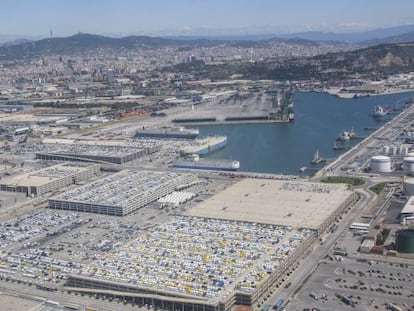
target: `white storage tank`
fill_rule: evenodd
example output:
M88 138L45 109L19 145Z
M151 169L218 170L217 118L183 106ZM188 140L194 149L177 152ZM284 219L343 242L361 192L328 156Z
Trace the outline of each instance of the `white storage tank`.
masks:
M382 150L382 154L384 155L388 155L390 150L390 147L388 146L383 146Z
M414 156L409 156L411 157L404 157L402 165L403 171L407 174L413 174L414 172Z
M406 156L409 157L414 157L414 152L407 152Z
M408 154L408 147L405 146L403 147L402 148L401 154L404 156Z
M409 196L414 196L414 178L405 178L403 184L403 191L404 195Z
M371 170L374 172L391 172L391 159L387 156L380 155L376 156L373 156L371 159Z

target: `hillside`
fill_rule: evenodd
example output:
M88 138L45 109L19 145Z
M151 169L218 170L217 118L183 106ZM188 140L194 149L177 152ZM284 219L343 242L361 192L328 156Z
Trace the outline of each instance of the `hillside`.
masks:
M68 55L76 53L100 49L127 49L131 50L148 49L154 49L167 46L172 47L188 48L204 46L205 47L222 45L245 48L270 47L278 43L291 44L304 49L310 46L317 47L330 47L330 50L341 50L354 48L353 46L338 42L319 42L300 39L284 39L276 38L260 40L218 40L200 39L184 40L142 36L131 36L120 38L114 38L97 35L85 34L80 33L69 37L61 38L49 38L35 41L11 44L0 46L0 60L25 59L42 55L59 54L64 54Z
M226 79L235 74L241 75L245 78L250 79L298 80L318 79L318 80L341 79L357 76L379 76L403 72L414 71L414 43L382 45L347 52L333 53L306 58L302 57L283 59L276 59L252 63L244 63L230 62L219 66L207 65L200 63L185 66L181 65L173 69L184 71L215 80Z

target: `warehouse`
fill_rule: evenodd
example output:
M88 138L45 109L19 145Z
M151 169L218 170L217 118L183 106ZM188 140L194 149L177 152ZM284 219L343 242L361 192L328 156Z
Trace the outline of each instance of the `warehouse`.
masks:
M112 145L96 143L94 144L84 142L74 143L52 144L43 144L41 147L42 150L36 153L36 158L46 160L75 161L89 161L113 163L120 164L137 159L141 157L158 151L161 149L161 145L151 142L143 142L139 144L125 144L119 145L112 141Z
M309 246L315 238L314 231L306 229L295 229L285 226L193 217L177 216L172 221L162 224L147 231L110 254L95 261L82 269L79 275L73 275L68 279L67 289L83 292L109 292L116 296L129 297L140 303L145 303L145 299L151 299L152 303L164 309L177 310L231 310L235 304L252 305L254 309L266 299L268 293L277 285L277 281L293 264Z
M331 184L263 179L244 179L196 206L185 214L191 216L237 220L287 225L297 228L307 228L315 230L320 234L326 229L337 216L352 202L354 195L344 184Z
M5 208L24 202L26 198L26 195L23 193L14 192L0 191L0 208Z
M90 178L100 172L100 164L78 163L62 163L45 168L32 172L8 178L1 181L0 190L4 191L21 192L26 193L27 197L32 195L39 196L45 193L51 192L72 184L80 180L84 180Z
M82 212L90 212L111 215L121 216L126 215L172 192L176 189L192 183L197 180L197 176L192 174L181 174L169 172L141 171L133 169L128 169L78 188L53 198L49 199L49 208L72 210Z
M347 186L297 181L287 181L264 179L243 179L185 212L184 216L177 216L170 222L151 229L132 241L127 243L112 254L87 266L79 275L72 275L67 284L71 290L89 293L107 293L144 304L149 302L164 309L227 311L239 304L251 306L256 311L278 285L284 276L317 240L319 235L328 228L337 216L353 202L354 196Z

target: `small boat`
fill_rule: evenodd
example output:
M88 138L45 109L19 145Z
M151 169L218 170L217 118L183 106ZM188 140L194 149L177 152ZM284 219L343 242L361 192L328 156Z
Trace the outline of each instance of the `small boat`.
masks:
M382 118L388 114L388 110L387 110L381 106L375 106L373 114L374 119L375 118Z
M312 160L311 159L311 164L318 164L322 162L326 162L326 160L321 157L320 157L319 153L319 149L317 149Z
M343 141L347 141L350 140L350 139L355 137L356 133L352 128L350 131L345 131L345 130L341 132L339 136L338 135L337 140Z

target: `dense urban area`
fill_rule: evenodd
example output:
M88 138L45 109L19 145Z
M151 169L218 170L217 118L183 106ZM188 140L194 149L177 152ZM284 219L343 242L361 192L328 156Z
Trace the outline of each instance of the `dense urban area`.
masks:
M179 40L144 37L111 38L86 34L78 34L67 38L53 38L0 46L0 301L9 310L183 310L187 311L284 310L414 310L414 111L413 98L398 107L377 106L372 116L383 121L365 137L357 137L353 131L345 131L337 138L340 149L340 141L358 141L336 159L325 159L318 154L295 175L248 172L241 170L239 160L214 160L205 156L227 146L228 136L201 136L198 125L254 123L295 122L294 94L298 92L325 92L341 98L356 98L414 91L414 43L397 43L368 46L330 41L310 41L298 39L273 39L258 41L204 40Z

